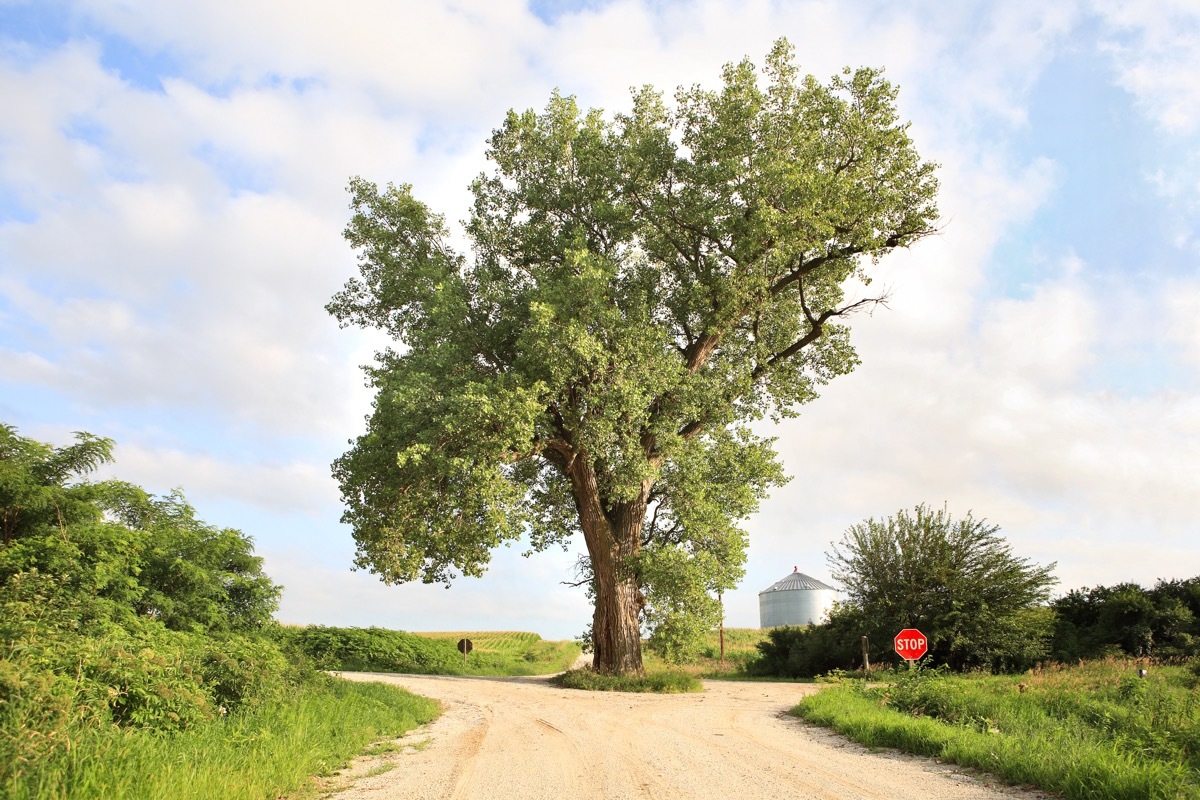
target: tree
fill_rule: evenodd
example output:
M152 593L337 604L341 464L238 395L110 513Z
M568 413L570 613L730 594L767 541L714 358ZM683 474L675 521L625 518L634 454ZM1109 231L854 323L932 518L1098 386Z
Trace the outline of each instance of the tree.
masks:
M218 529L200 521L179 491L158 499L135 485L116 480L87 481L89 474L112 459L113 440L76 432L76 443L58 448L20 436L12 426L0 424L0 523L4 533L0 545L0 598L14 581L30 584L49 580L62 601L72 603L74 622L84 628L95 622L132 626L138 618L155 617L169 629L216 633L260 630L273 617L281 590L262 571L262 558L253 555L253 541L236 529Z
M1185 658L1200 654L1200 577L1184 580L1159 580L1150 591L1135 583L1122 583L1109 587L1100 586L1073 590L1050 603L1057 616L1053 655L1060 660L1101 657L1118 651L1136 657Z
M1038 660L1053 627L1053 614L1039 606L1049 599L1050 588L1057 582L1052 576L1053 564L1041 568L1013 555L1008 544L998 535L999 527L968 515L956 521L945 508L935 511L921 504L910 514L904 510L884 520L869 519L850 528L827 556L835 579L843 585L849 602L875 627L868 633L876 641L890 641L896 632L912 625L927 635L932 659L958 669L980 667L1007 668Z
M595 601L592 629L595 668L611 672L641 671L640 622L687 612L669 586L651 576L688 571L672 584L693 598L698 584L710 593L731 589L742 574L746 535L737 525L783 477L770 440L753 434L747 423L793 415L826 382L858 364L842 318L884 301L883 295L848 300L847 287L868 284L867 265L934 232L935 165L921 161L895 111L896 90L874 69L847 70L826 85L797 75L789 45L781 39L768 55L763 86L749 61L726 66L721 90L680 89L672 108L649 86L634 93L632 111L608 119L597 109L582 114L572 98L553 94L544 112L511 112L489 141L493 168L471 184L475 202L466 228L475 256L469 261L451 248L443 219L413 197L410 185L379 187L357 177L350 182L352 217L344 235L359 254L360 273L326 307L342 324L378 328L397 341L366 370L377 397L366 430L334 465L357 544L356 564L390 582L442 582L483 572L494 547L527 534L534 551L562 544L578 533L587 547L585 576Z

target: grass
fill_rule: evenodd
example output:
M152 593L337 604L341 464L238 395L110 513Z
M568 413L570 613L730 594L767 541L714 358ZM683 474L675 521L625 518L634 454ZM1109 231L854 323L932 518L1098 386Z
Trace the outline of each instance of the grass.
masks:
M1179 666L1152 666L1146 679L1136 677L1137 662L1115 659L1065 667L1053 667L1018 676L948 675L926 672L900 676L892 683L873 685L847 680L804 700L793 713L830 728L871 747L892 747L988 771L1011 783L1031 785L1072 798L1135 800L1139 798L1200 798L1200 680L1195 671Z
M589 667L568 671L550 680L555 684L567 688L594 691L613 691L643 693L682 693L702 691L702 684L697 677L687 672L676 670L649 670L643 675L612 675L595 672Z
M306 686L291 702L219 718L170 735L143 729L94 728L79 732L70 750L57 759L35 765L13 782L0 787L0 795L15 800L79 800L103 797L153 800L164 797L201 800L218 797L227 800L266 800L312 789L311 776L329 774L379 740L396 736L438 716L438 703L379 683L357 683L321 678Z
M568 669L582 652L578 643L571 641L546 641L536 633L513 631L495 632L417 632L413 635L431 639L457 642L464 638L471 640L473 649L466 659L462 674L482 676L520 676L553 674Z

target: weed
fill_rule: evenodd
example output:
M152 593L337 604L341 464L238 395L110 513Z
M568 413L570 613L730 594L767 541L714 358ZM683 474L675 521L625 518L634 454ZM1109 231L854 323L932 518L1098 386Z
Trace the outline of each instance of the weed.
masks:
M1144 678L1137 676L1138 663L1121 658L1070 666L1052 665L1017 676L951 675L935 670L901 671L886 685L843 680L802 702L793 712L834 729L871 747L894 747L990 771L1013 783L1030 784L1074 798L1200 798L1200 704L1191 670L1181 666L1157 666Z

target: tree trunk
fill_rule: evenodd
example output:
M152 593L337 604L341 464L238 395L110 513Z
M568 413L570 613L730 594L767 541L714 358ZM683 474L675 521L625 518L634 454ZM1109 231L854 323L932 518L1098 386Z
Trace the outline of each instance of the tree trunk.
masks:
M602 569L593 557L596 595L592 629L593 639L593 668L598 672L617 674L643 673L639 617L642 601L640 591L634 579L623 575L612 559Z
M613 674L643 673L639 614L644 601L636 577L629 568L629 561L638 551L650 486L648 481L638 499L606 509L600 494L593 467L581 453L571 460L567 468L592 568L595 593L595 604L592 629L593 645L593 667L596 671Z

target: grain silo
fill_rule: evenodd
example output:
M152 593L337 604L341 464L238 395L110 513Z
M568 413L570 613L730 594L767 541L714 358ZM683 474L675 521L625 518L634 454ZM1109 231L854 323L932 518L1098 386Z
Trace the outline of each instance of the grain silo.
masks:
M788 625L805 625L821 623L837 599L838 590L818 580L799 572L795 567L793 572L759 593L760 617L760 627L767 628Z

